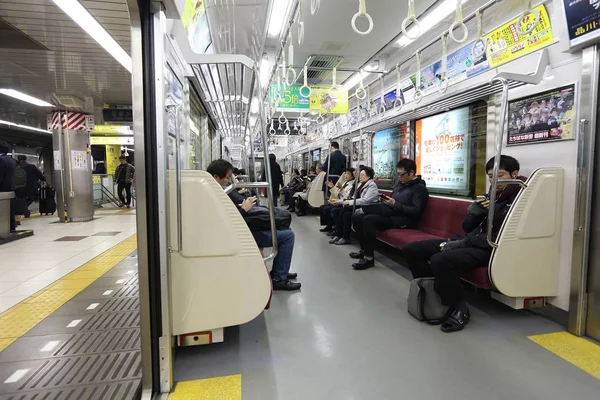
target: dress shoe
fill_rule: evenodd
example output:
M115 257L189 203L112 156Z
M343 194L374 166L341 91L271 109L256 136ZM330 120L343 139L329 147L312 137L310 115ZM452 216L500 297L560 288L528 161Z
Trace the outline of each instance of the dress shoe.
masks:
M355 259L362 259L364 256L364 252L365 251L361 250L358 252L352 252L349 254L350 258Z
M370 259L362 258L362 259L352 265L352 267L356 270L365 270L369 268L371 268L375 266L374 259Z
M278 291L291 291L298 290L301 288L301 284L296 282L291 282L290 280L286 279L287 280L276 281L272 281L273 289L273 290Z

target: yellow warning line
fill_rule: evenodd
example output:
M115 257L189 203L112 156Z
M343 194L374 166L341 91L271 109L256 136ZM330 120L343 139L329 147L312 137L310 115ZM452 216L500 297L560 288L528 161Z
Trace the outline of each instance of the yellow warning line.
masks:
M242 380L241 375L232 375L228 376L206 379L180 382L176 385L175 390L169 395L168 400L241 400L242 396Z
M136 235L133 235L73 271L4 312L0 314L0 352L16 340L24 335L31 329L104 274L123 260L137 248L137 242Z
M532 336L527 337L534 342L579 368L600 380L600 347L589 340L572 335L566 332L559 332L548 334Z

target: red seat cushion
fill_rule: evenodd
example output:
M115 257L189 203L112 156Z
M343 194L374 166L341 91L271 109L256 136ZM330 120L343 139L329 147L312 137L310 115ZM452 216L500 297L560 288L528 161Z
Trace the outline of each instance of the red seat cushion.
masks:
M414 242L425 240L434 239L441 239L440 237L436 236L414 229L392 229L384 231L377 231L377 238L382 241L394 247L401 249L407 244Z
M493 285L489 278L488 266L483 266L467 272L461 273L461 278L466 281L476 286L486 289L492 289Z

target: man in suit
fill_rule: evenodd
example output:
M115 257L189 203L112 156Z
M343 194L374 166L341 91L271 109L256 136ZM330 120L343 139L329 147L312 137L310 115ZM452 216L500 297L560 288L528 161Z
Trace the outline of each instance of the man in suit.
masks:
M346 157L339 149L339 143L334 141L331 143L330 154L322 167L322 170L328 172L328 176L326 177L326 181L329 181L335 184L345 171L347 160L346 162Z
M15 188L14 177L16 169L16 164L12 157L8 154L11 149L10 145L4 141L0 141L0 192L13 192L14 194ZM15 211L15 197L10 200L10 232L16 232Z
M46 179L41 171L34 165L27 162L27 156L23 155L19 155L18 160L20 167L23 168L26 174L26 186L15 190L16 192L17 198L22 199L26 202L27 207L24 211L24 216L29 219L30 216L29 206L37 200L38 192L38 187L39 181L46 181Z

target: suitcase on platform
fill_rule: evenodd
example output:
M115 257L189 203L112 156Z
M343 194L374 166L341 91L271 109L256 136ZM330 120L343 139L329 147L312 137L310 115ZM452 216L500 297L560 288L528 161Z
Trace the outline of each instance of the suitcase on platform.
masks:
M43 182L40 189L39 210L40 214L52 215L56 210L55 190L53 187L49 186L44 183Z

